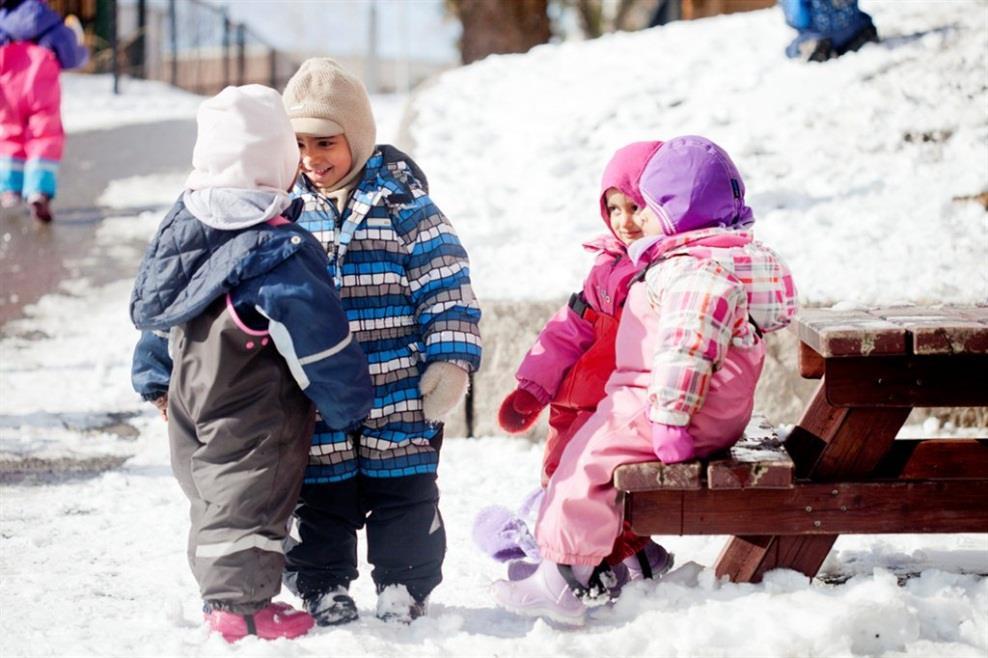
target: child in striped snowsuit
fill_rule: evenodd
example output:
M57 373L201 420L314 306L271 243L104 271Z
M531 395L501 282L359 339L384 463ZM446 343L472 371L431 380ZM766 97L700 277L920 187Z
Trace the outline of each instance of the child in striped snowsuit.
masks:
M480 365L481 346L478 328L480 311L471 288L467 256L451 224L429 198L425 176L408 156L388 145L375 145L375 122L364 85L329 58L308 59L287 85L283 98L301 151L300 176L294 193L306 203L299 223L313 233L323 245L353 333L367 355L375 390L374 408L362 426L348 434L317 424L296 516L299 543L288 552L286 579L321 625L343 624L357 618L357 607L348 592L349 583L357 577L357 529L367 526L368 557L378 595L377 615L384 619L410 620L425 613L427 596L440 582L446 543L435 480L443 431L441 420L465 396L469 374Z
M744 185L736 168L725 152L707 139L689 136L666 141L648 161L638 183L646 207L636 215L644 237L629 246L630 259L646 268L630 287L617 335L615 371L606 384L606 397L564 449L559 466L549 481L536 524L536 539L543 561L528 579L494 583L494 598L503 607L529 616L545 616L570 625L584 623L587 604L607 599L611 580L605 560L622 528L622 509L612 483L613 469L623 464L659 459L669 464L709 455L738 441L751 415L755 388L766 353L760 333L784 327L795 313L795 291L790 272L775 253L754 240L749 229L754 217L744 201Z
M64 135L60 115L60 70L82 66L88 59L88 50L79 43L77 34L42 0L1 0L0 5L0 207L13 208L27 201L35 218L48 223L52 218L49 202L56 195L58 167L64 147Z

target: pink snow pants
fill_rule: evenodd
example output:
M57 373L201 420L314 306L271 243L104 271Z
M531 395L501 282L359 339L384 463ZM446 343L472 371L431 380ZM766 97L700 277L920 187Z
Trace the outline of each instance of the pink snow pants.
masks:
M607 396L593 415L572 439L563 452L560 465L549 481L536 525L536 538L543 557L560 564L596 566L611 552L615 539L622 530L623 510L618 501L618 493L612 484L613 472L619 465L656 460L651 445L651 423L647 416L647 389L639 376L622 383L622 372L616 372L607 386ZM755 386L761 373L765 352L764 345L760 340L753 348L730 347L721 369L714 374L703 405L692 417L689 430L695 441L697 455L702 457L732 445L740 438L752 413Z
M0 47L0 191L14 191L26 197L39 192L53 198L55 192L57 167L63 153L64 134L60 116L60 67L54 53L43 47L27 42L13 42Z

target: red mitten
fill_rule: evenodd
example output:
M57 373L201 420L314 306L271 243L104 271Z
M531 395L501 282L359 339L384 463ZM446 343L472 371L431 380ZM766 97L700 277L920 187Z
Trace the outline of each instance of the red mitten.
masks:
M528 430L535 422L544 405L532 394L525 390L519 388L511 392L501 404L498 414L498 423L503 430L511 434L519 434Z

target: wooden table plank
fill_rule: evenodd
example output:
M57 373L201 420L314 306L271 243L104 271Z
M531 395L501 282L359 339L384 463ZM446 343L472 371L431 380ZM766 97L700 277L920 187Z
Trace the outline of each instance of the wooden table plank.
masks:
M800 482L790 489L716 490L706 489L690 493L662 491L640 492L631 498L629 517L633 531L639 534L732 535L824 536L831 537L841 534L886 534L948 532L988 532L988 478L977 479L820 483Z
M645 491L657 489L670 490L696 490L702 488L701 471L701 463L696 460L677 464L664 464L658 461L623 465L614 470L614 487L620 491L631 492Z
M730 448L728 456L722 459L711 459L707 466L707 488L712 489L792 488L794 466L775 430L764 416L755 416L750 421L741 440Z
M927 439L923 440L897 440L873 472L872 478L925 479L979 479L988 478L988 439Z
M988 306L981 310L977 307L899 307L887 309L877 309L872 313L906 329L912 335L912 353L919 355L950 354L988 354Z
M825 361L825 380L828 403L840 407L859 407L864 406L887 407L974 406L988 405L988 353L982 354L940 354L920 356L910 355L832 358Z
M903 354L907 352L907 331L902 327L864 311L836 311L832 309L811 309L801 310L794 323L800 339L824 358L840 356L865 356L875 354Z

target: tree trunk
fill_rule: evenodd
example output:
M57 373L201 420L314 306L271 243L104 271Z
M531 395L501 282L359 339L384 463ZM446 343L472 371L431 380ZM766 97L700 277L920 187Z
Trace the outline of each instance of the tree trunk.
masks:
M464 65L492 54L523 53L535 46L548 42L551 35L547 9L549 0L449 0L463 27L460 43L461 57Z

